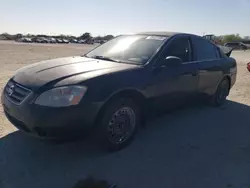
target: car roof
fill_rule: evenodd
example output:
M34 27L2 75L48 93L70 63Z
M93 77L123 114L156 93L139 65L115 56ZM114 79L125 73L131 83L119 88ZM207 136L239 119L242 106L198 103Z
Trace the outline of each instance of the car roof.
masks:
M178 32L162 31L151 31L147 32L143 32L137 33L135 34L142 35L149 35L160 36L164 36L169 37L179 34L186 34L188 33L184 33ZM190 35L192 34L188 34L189 35Z

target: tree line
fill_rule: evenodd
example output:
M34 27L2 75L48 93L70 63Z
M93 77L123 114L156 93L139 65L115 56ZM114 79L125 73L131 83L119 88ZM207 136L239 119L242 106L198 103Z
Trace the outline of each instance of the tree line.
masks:
M218 40L219 38L221 42L222 40L222 43L235 42L241 42L246 40L250 40L250 36L241 37L239 34L231 34L227 35L217 36Z

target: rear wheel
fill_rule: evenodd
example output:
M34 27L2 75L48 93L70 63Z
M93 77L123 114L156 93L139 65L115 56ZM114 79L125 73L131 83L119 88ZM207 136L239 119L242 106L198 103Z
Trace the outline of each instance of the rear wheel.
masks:
M215 106L220 106L224 104L229 93L230 87L229 80L225 78L225 79L222 80L217 89L217 90L212 99L212 105Z
M101 145L105 147L106 150L113 151L120 150L129 144L133 139L137 131L140 121L140 112L139 108L133 100L128 98L117 98L111 101L105 108L100 118L99 123L99 136Z

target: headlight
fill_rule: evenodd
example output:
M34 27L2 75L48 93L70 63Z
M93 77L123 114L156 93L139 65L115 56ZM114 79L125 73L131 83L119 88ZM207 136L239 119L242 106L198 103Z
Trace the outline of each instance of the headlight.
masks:
M66 86L64 87L60 87L49 90L43 93L36 99L35 104L42 105L42 106L61 107L69 106L73 105L77 105L80 101L86 92L87 90L87 88L83 86Z

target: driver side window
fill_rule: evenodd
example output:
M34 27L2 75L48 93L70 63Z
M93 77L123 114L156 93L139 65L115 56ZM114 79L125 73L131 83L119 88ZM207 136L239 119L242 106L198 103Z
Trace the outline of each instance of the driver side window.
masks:
M183 63L188 62L190 62L192 58L191 49L191 47L190 42L188 37L178 37L170 42L168 46L166 47L163 57L165 58L169 56L175 56L181 59L182 59Z

